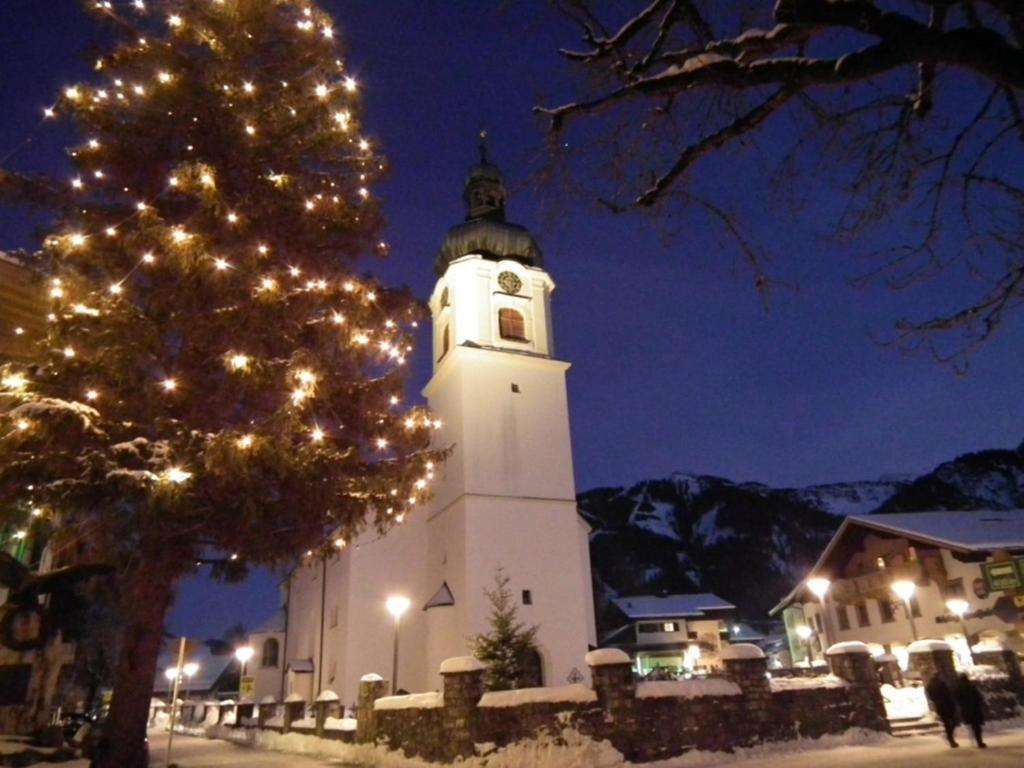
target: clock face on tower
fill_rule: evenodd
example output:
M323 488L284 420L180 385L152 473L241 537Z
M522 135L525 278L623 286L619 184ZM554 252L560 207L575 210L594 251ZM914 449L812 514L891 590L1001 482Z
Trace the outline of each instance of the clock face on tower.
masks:
M502 290L510 294L518 294L522 287L522 283L518 276L512 272L508 271L503 271L498 276L497 281Z

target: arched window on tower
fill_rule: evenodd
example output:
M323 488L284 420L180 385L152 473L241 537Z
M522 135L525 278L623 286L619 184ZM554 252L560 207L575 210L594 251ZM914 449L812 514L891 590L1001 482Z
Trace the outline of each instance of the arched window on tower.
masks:
M277 639L269 638L263 643L262 650L262 662L261 666L266 667L277 667L279 663L279 643Z
M523 316L518 310L510 308L501 308L498 313L499 327L499 333L501 338L511 340L524 342L528 340L525 333L525 321Z

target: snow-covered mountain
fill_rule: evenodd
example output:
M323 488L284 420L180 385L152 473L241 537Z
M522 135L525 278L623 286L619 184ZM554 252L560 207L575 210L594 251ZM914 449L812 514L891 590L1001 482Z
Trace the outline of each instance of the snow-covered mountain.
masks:
M735 603L746 618L759 618L807 572L845 515L875 512L1024 507L1024 444L1016 450L992 450L961 456L920 477L889 476L873 481L835 483L798 488L775 488L759 483L739 483L713 476L679 472L668 478L642 481L628 488L598 488L579 494L580 511L592 525L591 552L598 592L599 621L610 596L657 592L711 591Z

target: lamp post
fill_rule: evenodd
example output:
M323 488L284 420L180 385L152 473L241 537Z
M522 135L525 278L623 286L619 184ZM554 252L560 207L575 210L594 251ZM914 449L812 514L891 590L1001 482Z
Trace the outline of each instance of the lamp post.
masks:
M179 671L177 667L170 667L165 670L165 677L168 681L169 685L168 689L169 703L168 715L172 711L175 704L173 699L174 693L174 682L179 675Z
M972 664L974 663L973 649L972 648L966 625L965 615L969 607L969 603L965 600L961 598L952 598L946 601L946 607L952 613L957 616L960 622L961 628Z
M796 633L801 640L803 640L806 647L807 661L809 667L811 666L813 653L812 650L811 642L814 632L808 625L801 625L795 628Z
M186 692L185 699L188 700L190 696L190 690L191 680L198 670L199 666L196 662L189 662L183 666L182 671L186 679Z
M386 603L386 607L388 611L394 618L394 635L393 654L392 677L392 696L397 692L397 682L399 651L399 634L401 617L410 605L410 601L406 596L394 595L387 598Z
M822 639L822 650L824 653L825 645L833 640L826 599L831 583L829 579L821 577L818 577L807 580L806 584L808 588L818 599L821 607L823 636Z
M907 580L899 580L891 583L891 589L896 595L902 599L908 619L910 624L912 635L914 641L918 640L918 635L913 615L912 607L910 602L916 590L916 586L913 581Z
M250 646L243 646L235 649L235 657L240 663L239 696L241 699L241 692L242 680L245 676L247 662L254 656L254 649Z

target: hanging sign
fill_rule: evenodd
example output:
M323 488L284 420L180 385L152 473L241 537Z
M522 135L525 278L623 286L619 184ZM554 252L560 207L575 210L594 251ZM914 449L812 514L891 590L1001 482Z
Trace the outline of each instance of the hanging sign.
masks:
M982 572L990 591L1003 591L1016 589L1023 586L1020 573L1015 562L1010 560L995 562L988 562L981 565Z
M239 694L240 699L251 698L254 696L255 690L255 678L252 676L245 676L240 679Z

